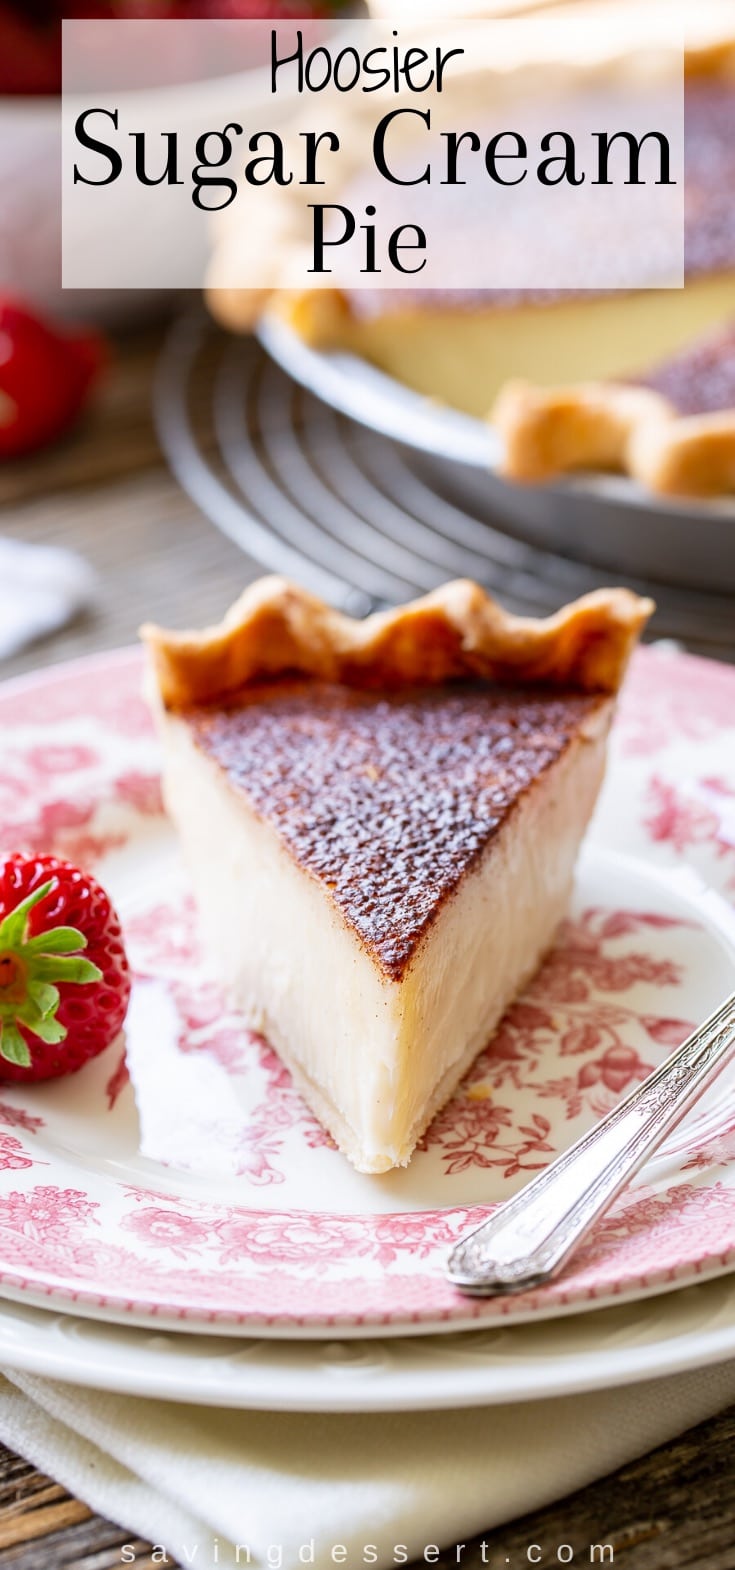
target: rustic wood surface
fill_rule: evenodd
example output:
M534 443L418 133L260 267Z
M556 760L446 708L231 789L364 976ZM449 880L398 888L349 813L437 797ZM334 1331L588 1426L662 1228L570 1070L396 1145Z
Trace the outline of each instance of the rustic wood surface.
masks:
M93 651L132 642L141 617L182 625L217 617L237 589L259 570L203 519L168 474L160 458L149 413L149 390L161 332L150 328L118 348L114 369L96 408L74 437L44 456L0 469L1 531L24 540L72 545L83 553L100 574L96 608L55 637L0 665L3 678ZM557 1545L572 1544L575 1564L589 1563L589 1544L612 1543L616 1564L628 1570L735 1570L735 1409L563 1501L494 1531L462 1549L464 1570L528 1564L527 1545L540 1544L544 1568L558 1563ZM123 1527L104 1521L10 1450L0 1446L0 1566L23 1570L109 1570L120 1565L122 1544L136 1543L136 1570L153 1570L150 1548ZM452 1549L438 1561L445 1570L458 1562Z

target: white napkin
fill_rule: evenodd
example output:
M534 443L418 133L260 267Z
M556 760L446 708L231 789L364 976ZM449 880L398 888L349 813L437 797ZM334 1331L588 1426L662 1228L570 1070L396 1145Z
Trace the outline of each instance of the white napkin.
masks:
M63 548L28 544L9 537L0 537L0 659L6 658L33 641L61 628L92 600L95 582L94 572L81 557Z
M302 1564L388 1567L396 1562L395 1545L404 1545L409 1561L431 1546L447 1547L559 1498L644 1453L735 1401L735 1362L631 1387L522 1405L433 1413L356 1416L234 1412L96 1393L15 1372L0 1381L0 1437L102 1514L168 1550L172 1561L201 1570L233 1570L237 1564L277 1570L298 1570ZM364 1554L374 1544L377 1560ZM346 1557L331 1552L344 1544Z

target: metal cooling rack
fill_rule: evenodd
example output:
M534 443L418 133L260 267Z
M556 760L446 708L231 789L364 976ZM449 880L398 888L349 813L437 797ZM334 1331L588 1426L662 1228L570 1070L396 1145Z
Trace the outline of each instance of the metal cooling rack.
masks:
M155 396L156 421L161 444L177 480L203 513L262 567L291 576L342 609L357 615L430 589L456 575L476 578L517 612L542 614L610 579L610 574L520 541L435 493L421 476L417 455L339 414L291 381L252 339L226 337L198 311L177 321L170 331L159 364ZM618 580L654 594L658 605L654 635L677 639L703 652L735 659L735 610L732 597L641 582L616 573Z

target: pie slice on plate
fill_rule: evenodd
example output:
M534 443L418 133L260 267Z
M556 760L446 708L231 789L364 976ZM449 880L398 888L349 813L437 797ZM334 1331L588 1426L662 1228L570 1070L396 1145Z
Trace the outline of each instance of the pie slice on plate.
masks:
M475 584L459 581L401 608L354 622L281 579L267 578L247 589L219 626L188 634L143 628L149 652L149 685L164 744L164 799L182 840L211 954L222 978L252 1027L264 1033L285 1060L306 1100L358 1170L375 1174L408 1162L417 1142L548 950L569 898L575 859L602 780L613 701L633 645L653 606L625 590L597 591L540 622L509 616Z

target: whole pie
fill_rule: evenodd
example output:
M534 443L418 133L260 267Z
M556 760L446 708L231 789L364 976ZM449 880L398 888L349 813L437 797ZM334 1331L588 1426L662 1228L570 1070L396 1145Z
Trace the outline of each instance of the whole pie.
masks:
M212 268L210 300L218 319L237 330L251 326L265 306L282 314L305 340L318 347L353 351L421 393L481 418L489 418L501 436L500 472L518 480L544 480L574 468L625 469L653 490L675 494L714 495L735 489L735 405L728 380L710 380L702 400L686 387L689 348L697 358L713 337L735 325L735 125L735 17L729 6L708 4L688 8L689 44L685 54L686 280L685 289L600 292L585 290L386 291L373 289L288 291L266 298L248 291L217 290L217 256ZM658 391L673 357L677 368L676 397ZM569 244L579 246L570 228Z
M234 1002L277 1049L311 1108L358 1170L376 1174L407 1163L416 1144L549 948L568 901L577 853L602 782L608 729L629 654L653 606L624 589L597 591L541 621L509 616L474 583L459 581L403 607L355 622L282 579L267 578L247 589L220 625L195 633L143 628L149 654L149 687L163 743L165 800L184 849L212 959Z

